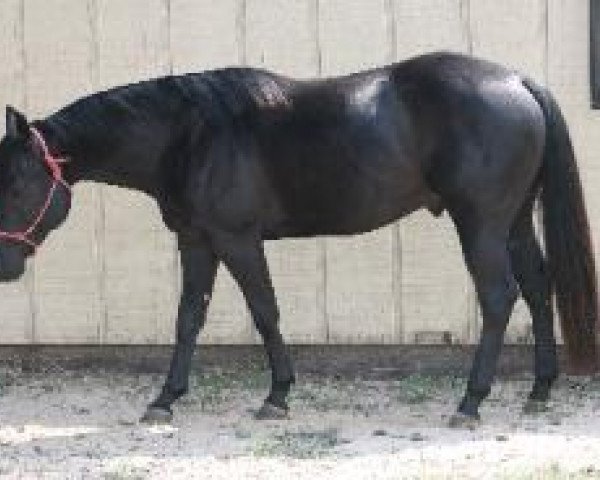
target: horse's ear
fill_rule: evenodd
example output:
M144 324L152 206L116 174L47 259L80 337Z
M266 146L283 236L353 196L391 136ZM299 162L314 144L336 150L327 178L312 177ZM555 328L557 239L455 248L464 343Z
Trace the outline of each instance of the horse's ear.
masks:
M17 138L28 138L30 134L29 126L26 117L11 106L7 105L6 110L6 135L10 137Z

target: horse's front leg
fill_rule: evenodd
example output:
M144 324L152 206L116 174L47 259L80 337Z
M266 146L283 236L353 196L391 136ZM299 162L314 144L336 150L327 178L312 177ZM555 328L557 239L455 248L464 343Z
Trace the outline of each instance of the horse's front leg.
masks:
M218 262L210 246L204 243L191 246L179 244L181 259L183 282L182 290L178 312L176 332L176 341L169 370L166 381L159 395L149 406L141 420L150 423L162 423L169 422L172 417L171 405L174 401L187 392L191 361L198 334L205 322L207 308L213 288Z
M247 303L256 327L263 340L272 376L272 384L270 392L263 405L256 415L256 419L277 419L286 417L288 410L286 399L291 385L295 379L292 363L288 350L285 344L279 326L279 313L273 288L263 248L260 240L251 235L235 235L222 233L214 235L213 243L220 259L228 269L239 286Z

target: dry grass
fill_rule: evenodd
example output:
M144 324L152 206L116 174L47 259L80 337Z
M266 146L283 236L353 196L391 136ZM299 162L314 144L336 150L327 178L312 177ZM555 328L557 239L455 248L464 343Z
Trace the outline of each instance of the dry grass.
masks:
M465 385L461 378L412 376L391 381L336 381L324 378L300 378L291 396L292 420L260 423L252 419L251 410L260 404L268 386L269 376L264 370L253 367L244 372L215 372L193 376L191 393L177 405L173 426L151 427L137 424L138 417L160 385L160 376L122 376L60 372L44 375L22 375L17 372L3 372L0 393L0 478L100 478L104 479L181 478L320 478L392 478L486 478L517 479L600 478L600 382L562 379L555 392L550 411L531 417L520 413L530 382L516 381L498 383L482 411L484 423L477 432L449 430L445 425Z

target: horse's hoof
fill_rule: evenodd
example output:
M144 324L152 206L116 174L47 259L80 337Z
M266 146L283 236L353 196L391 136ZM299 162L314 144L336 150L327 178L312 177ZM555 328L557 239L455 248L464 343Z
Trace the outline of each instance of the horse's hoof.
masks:
M153 425L158 425L169 424L172 420L174 414L170 411L162 408L156 407L148 407L146 411L139 421L142 423Z
M253 415L256 420L281 420L289 418L289 412L287 408L280 407L276 406L269 402L265 401L259 410Z
M449 427L456 429L463 429L474 430L479 427L480 423L481 423L479 415L468 415L458 412L451 416L449 423Z
M535 414L540 413L547 412L549 409L547 401L541 400L532 399L528 399L524 404L522 410L524 414Z

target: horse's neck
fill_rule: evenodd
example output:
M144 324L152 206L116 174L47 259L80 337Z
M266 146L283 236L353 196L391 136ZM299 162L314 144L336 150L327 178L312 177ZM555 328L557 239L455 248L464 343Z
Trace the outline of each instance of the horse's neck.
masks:
M138 135L125 136L118 133L124 126L116 122L108 128L99 128L77 125L75 119L70 123L67 116L58 120L50 118L40 124L43 133L47 135L50 148L68 159L63 168L65 179L71 184L88 181L108 184L142 191L151 194L156 190L157 186L160 150L158 144L160 139L154 139L154 145L150 133L145 134L141 128Z

